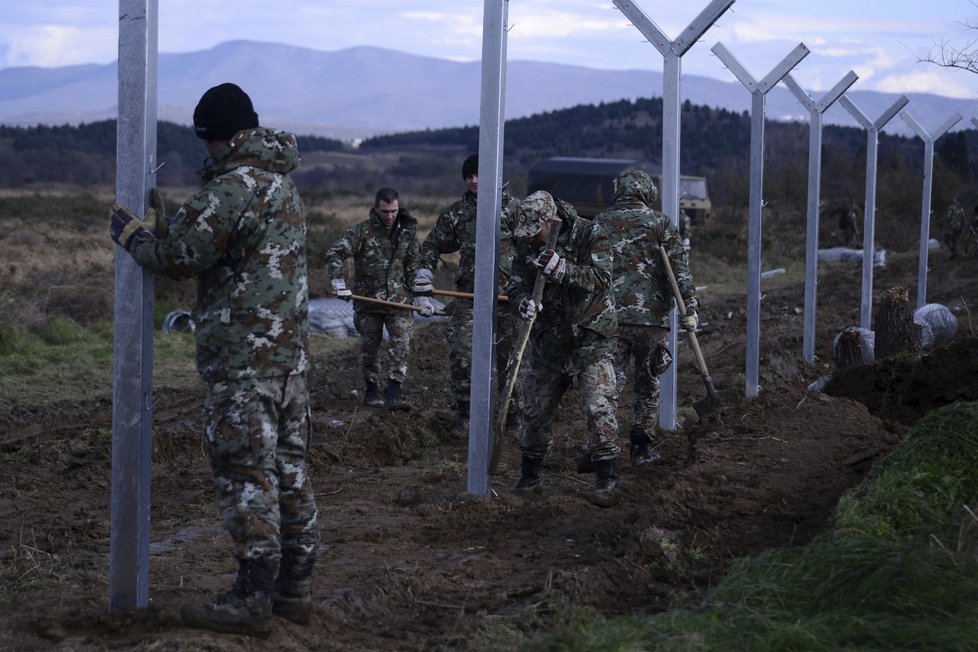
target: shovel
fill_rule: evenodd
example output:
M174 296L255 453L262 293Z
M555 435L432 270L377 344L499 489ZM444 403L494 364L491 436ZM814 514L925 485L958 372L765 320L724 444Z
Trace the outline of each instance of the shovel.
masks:
M497 408L496 419L494 424L493 443L488 471L490 475L495 475L497 471L505 436L506 422L513 391L520 369L522 357L529 339L535 316L521 321L520 329L506 368L506 379ZM541 303L547 277L542 271L538 271L536 276L531 298L537 306ZM547 250L553 250L556 245L562 221L556 220L552 222L546 246Z
M688 338L695 356L698 370L703 379L707 392L706 400L697 403L697 411L701 416L721 408L721 399L714 385L701 350L695 331L687 331ZM664 245L659 245L659 252L670 283L677 306L681 316L686 316L687 310Z

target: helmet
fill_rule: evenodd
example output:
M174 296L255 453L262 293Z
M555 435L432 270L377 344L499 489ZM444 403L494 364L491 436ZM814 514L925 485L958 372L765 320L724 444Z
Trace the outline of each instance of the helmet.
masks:
M548 192L540 190L533 193L520 202L517 218L517 223L514 229L514 236L518 238L528 238L534 236L542 230L545 224L557 218L557 207L553 198Z

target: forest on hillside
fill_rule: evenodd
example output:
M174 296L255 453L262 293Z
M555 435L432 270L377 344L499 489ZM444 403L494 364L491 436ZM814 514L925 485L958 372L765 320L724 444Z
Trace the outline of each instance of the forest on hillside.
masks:
M461 189L458 171L461 159L478 148L478 126L408 132L370 138L356 145L318 136L298 135L303 164L294 175L302 191L319 195L371 192L384 184L414 195L453 194ZM661 162L662 98L651 98L579 106L507 121L505 126L504 175L514 194L526 191L526 173L534 163L551 156L630 158L654 170ZM0 127L0 186L22 186L34 183L115 184L116 123L111 120L75 126ZM748 205L750 115L696 105L687 102L682 107L681 168L684 173L706 176L716 211L740 214ZM765 133L765 200L770 206L803 210L808 194L808 123L768 121ZM877 210L911 220L920 215L924 148L921 139L880 134ZM821 195L825 213L864 200L866 132L857 128L826 126L823 132ZM955 197L970 207L978 201L978 131L966 130L946 134L936 144L931 209L940 216ZM197 184L195 171L201 167L206 153L190 127L159 122L157 159L164 163L157 176L160 186L189 187Z

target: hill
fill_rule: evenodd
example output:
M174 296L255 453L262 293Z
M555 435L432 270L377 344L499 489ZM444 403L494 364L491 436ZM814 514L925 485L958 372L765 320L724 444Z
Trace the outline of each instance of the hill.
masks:
M232 80L249 90L264 123L292 131L345 139L412 130L449 128L479 123L481 64L424 57L377 47L357 47L334 51L322 51L276 43L233 40L203 51L158 55L158 112L160 119L187 125L198 97L210 86ZM117 64L50 68L27 67L0 69L0 124L20 126L78 124L114 118L117 114ZM517 118L582 105L661 95L662 74L653 70L605 70L530 61L510 61L507 68L506 117ZM740 113L750 108L750 94L731 74L728 82L687 74L683 79L682 94L692 103ZM973 101L910 93L909 110L929 129L956 112L966 116L973 114ZM767 116L779 121L807 118L807 114L787 88L778 85L767 96ZM859 91L858 84L846 95L872 118L882 113L900 94ZM825 112L825 123L856 126L854 119L838 105ZM892 133L912 134L902 120L895 120L886 128Z

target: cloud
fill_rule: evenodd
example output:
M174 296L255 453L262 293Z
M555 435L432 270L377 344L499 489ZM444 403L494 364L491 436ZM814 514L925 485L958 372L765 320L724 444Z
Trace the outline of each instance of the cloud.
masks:
M873 87L873 90L895 93L933 93L947 97L964 98L974 98L974 91L964 84L952 80L947 71L935 70L911 72L887 75L878 80Z
M3 64L5 66L32 66L51 67L98 62L103 63L115 61L118 51L118 31L116 22L107 26L83 27L51 24L19 29L9 37Z

